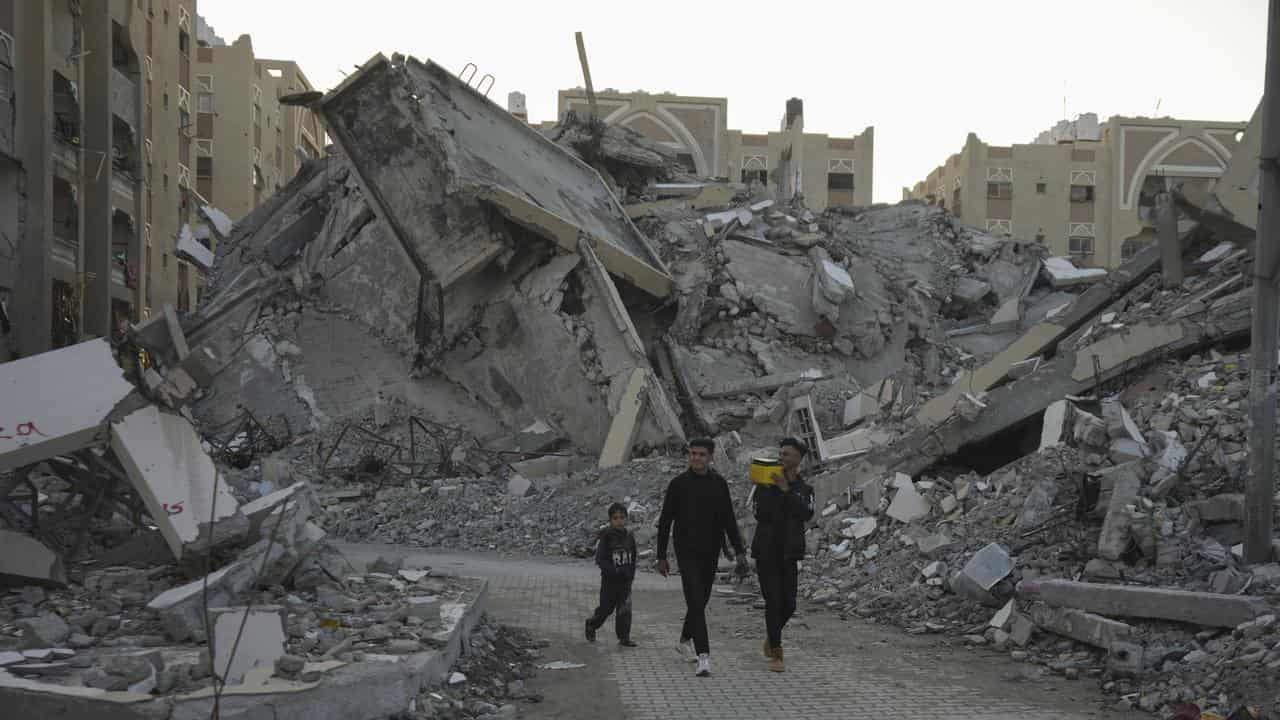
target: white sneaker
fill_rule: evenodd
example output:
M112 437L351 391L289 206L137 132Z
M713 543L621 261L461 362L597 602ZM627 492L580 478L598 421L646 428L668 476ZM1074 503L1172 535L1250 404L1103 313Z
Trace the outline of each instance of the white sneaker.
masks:
M697 667L695 675L699 677L707 677L711 675L710 657L708 653L702 653L697 655Z
M692 639L686 641L678 642L676 649L677 654L683 662L693 663L697 661L697 656Z

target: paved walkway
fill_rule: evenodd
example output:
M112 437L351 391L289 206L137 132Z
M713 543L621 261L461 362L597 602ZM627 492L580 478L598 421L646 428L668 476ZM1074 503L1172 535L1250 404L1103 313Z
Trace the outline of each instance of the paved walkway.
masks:
M530 686L545 695L544 703L522 707L523 718L623 718L627 720L735 719L798 717L810 718L949 720L957 718L1067 720L1104 717L1133 718L1150 716L1109 711L1093 680L1070 681L1045 674L1036 666L1012 662L1003 654L911 636L859 621L845 621L822 611L802 612L786 629L787 673L768 673L760 648L763 631L762 611L722 593L712 599L708 613L711 630L713 677L696 678L691 665L679 661L673 649L684 607L678 579L644 573L636 580L634 638L641 646L628 650L613 643L612 622L601 630L595 645L582 639L582 623L595 604L599 575L587 561L577 562L429 552L398 546L342 545L353 562L367 562L381 555L405 555L410 565L428 565L437 570L490 579L490 613L501 622L526 627L550 642L544 661L565 660L587 664L586 668L542 672Z

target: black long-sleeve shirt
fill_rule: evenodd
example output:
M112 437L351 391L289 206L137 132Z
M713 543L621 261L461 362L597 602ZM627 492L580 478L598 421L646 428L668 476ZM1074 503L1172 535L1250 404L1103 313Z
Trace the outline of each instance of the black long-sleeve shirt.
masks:
M633 579L635 574L637 548L634 536L627 529L608 527L599 534L595 559L596 563L606 577Z
M737 554L743 554L743 544L733 509L728 485L724 478L713 470L700 474L688 470L674 478L669 484L664 497L658 528L657 555L659 559L667 559L668 540L674 523L675 544L678 552L718 555L721 547L721 539L726 533Z

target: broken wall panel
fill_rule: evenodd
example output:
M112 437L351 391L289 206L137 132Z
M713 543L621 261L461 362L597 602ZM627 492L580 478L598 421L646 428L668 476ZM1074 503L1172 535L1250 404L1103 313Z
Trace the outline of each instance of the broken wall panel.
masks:
M211 457L203 450L200 438L191 424L183 417L162 412L152 405L130 414L111 426L111 445L124 467L131 482L176 558L181 559L191 546L216 538L216 524L238 514L238 504L224 482L218 482L218 471Z
M134 388L115 361L110 345L105 339L99 339L0 364L0 472L77 450L105 439L108 415L133 392Z
M504 248L488 231L488 221L477 200L488 202L514 221L575 252L580 234L589 238L609 269L662 298L670 291L671 278L645 238L636 229L596 172L433 62L389 60L379 54L325 97L320 107L336 140L353 162L368 197L416 263L445 288L481 268Z

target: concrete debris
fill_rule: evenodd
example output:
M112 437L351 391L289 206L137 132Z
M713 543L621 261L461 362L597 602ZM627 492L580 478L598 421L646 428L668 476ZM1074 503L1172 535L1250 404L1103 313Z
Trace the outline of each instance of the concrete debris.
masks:
M1266 614L1269 604L1262 599L1245 596L1233 596L1134 586L1105 585L1058 580L1022 581L1018 587L1018 595L1035 600L1040 600L1053 605L1109 615L1170 620L1211 627L1232 627L1252 621Z
M899 485L896 493L886 512L892 518L900 522L908 524L929 516L931 508L929 501L918 493L914 485L908 480L905 484Z
M5 548L0 554L0 583L8 585L48 585L53 586L67 584L67 575L60 556L35 539L25 534L6 530L0 530L0 547Z
M1053 607L1043 603L1031 603L1029 610L1031 620L1038 628L1097 647L1106 649L1111 647L1116 643L1130 637L1133 633L1133 629L1130 625L1077 609Z
M1043 266L1044 272L1055 288L1065 288L1098 282L1107 276L1107 270L1092 268L1081 269L1076 268L1069 258L1061 257L1052 257L1044 259Z
M251 608L237 607L213 609L210 613L210 621L213 631L211 646L213 653L214 672L227 684L238 684L244 681L245 673L257 667L274 667L277 660L285 655L285 633L286 613L282 607L260 606Z
M218 471L213 461L201 446L201 439L187 418L163 412L154 406L148 406L125 417L111 426L112 446L176 557L182 559L184 554L238 539L247 531L248 524L241 514L239 523L226 522L239 513L238 503L225 484L217 482Z

